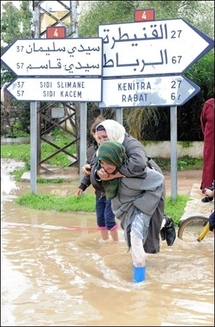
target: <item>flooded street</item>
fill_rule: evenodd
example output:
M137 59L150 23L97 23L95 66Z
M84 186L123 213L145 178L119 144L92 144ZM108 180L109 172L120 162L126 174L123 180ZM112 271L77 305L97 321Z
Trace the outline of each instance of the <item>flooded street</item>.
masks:
M96 221L95 214L77 213L65 213L35 210L23 207L14 203L14 199L30 191L30 183L15 183L9 173L14 168L2 164L1 179L1 296L2 301L1 320L1 326L214 326L214 237L205 238L201 243L185 243L177 238L173 246L168 247L165 241L161 242L161 253L148 255L146 262L146 281L138 284L132 283L133 271L131 256L128 252L122 231L120 229L120 240L117 244L111 241L104 242L100 241L100 234L96 229ZM62 195L73 194L78 187L78 183L52 184L43 184L37 185L38 193L50 193L57 192Z

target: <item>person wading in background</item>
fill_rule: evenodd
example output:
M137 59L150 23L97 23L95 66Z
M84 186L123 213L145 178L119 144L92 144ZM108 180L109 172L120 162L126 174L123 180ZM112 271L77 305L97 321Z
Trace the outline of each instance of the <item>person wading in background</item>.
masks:
M115 219L115 216L111 208L111 201L106 198L105 191L101 184L99 187L95 188L96 202L96 213L98 229L100 231L102 240L105 241L109 239L109 233L113 241L119 241L118 232L118 226ZM93 158L96 157L96 152L98 149L99 144L96 139L96 126L100 123L106 119L99 115L95 120L91 127L90 132L94 138L94 144L87 149L87 163L82 167L82 171L84 176L76 192L76 196L81 196L84 191L91 185L90 175L91 169L91 162L97 160Z

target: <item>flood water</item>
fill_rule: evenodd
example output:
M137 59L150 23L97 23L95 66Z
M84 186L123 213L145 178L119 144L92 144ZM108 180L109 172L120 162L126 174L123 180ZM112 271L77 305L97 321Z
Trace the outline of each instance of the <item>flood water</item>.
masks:
M101 242L99 233L96 229L95 214L77 213L62 213L29 209L15 204L14 199L25 193L31 192L29 183L15 183L9 173L11 167L2 167L1 182L1 295L2 302L1 319L1 326L214 326L214 238L208 238L200 243L196 242L189 244L177 239L173 246L168 247L163 240L160 253L147 256L146 265L146 282L136 284L132 282L133 271L131 257L127 250L122 231L120 229L120 240L117 244L111 241ZM78 185L62 184L38 185L38 192L45 193L73 194Z

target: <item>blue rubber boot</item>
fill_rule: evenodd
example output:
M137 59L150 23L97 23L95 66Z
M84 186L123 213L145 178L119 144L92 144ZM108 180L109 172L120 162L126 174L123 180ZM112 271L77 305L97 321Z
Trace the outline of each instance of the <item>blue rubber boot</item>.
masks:
M134 272L133 279L134 283L137 283L145 281L146 273L145 265L144 267L135 267L134 265Z

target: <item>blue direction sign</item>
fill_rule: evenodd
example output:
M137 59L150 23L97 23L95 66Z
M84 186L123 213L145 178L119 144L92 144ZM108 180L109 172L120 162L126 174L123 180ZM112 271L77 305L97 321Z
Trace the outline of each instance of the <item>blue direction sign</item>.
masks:
M97 102L101 101L101 97L102 79L94 77L95 78L56 78L52 77L40 78L39 77L33 78L20 78L22 77L16 79L6 86L6 91L18 101L43 101L47 102L51 101L70 102Z
M99 25L99 37L103 37L103 77L112 77L146 75L173 74L182 73L214 47L214 41L189 23L181 19L174 19L172 20L161 20L146 22L137 22L117 24Z
M200 88L184 76L160 76L158 77L130 78L107 79L103 81L103 91L102 102L98 103L100 108L115 108L136 107L171 106L179 106L183 104L199 92Z
M21 39L17 40L5 49L1 57L2 64L12 70L15 75L22 76L102 76L102 38L88 38L82 39L78 38L58 39Z

